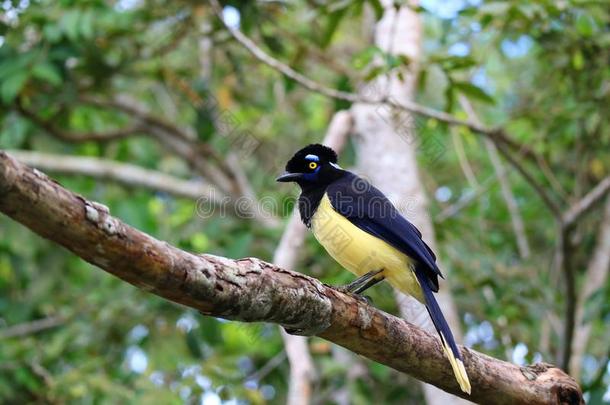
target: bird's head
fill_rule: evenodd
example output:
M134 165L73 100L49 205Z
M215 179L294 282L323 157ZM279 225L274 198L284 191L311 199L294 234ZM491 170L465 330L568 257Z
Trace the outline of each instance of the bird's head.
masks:
M327 184L340 176L344 172L337 164L337 153L332 149L320 144L311 144L300 150L290 159L286 165L286 172L276 179L279 182L295 182L303 188L313 187Z

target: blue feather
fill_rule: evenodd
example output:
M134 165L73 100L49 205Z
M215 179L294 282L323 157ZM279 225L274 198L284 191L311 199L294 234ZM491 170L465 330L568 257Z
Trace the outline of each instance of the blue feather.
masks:
M353 224L366 232L383 240L415 261L418 267L426 277L430 284L432 291L438 291L438 276L443 277L436 263L436 257L430 248L422 239L422 235L416 227L403 217L382 192L351 172L346 172L346 175L328 186L327 193L334 209L349 220Z
M414 271L417 278L420 284L425 300L426 307L437 331L441 337L445 339L455 357L461 361L462 357L449 326L437 302L425 276L416 268Z

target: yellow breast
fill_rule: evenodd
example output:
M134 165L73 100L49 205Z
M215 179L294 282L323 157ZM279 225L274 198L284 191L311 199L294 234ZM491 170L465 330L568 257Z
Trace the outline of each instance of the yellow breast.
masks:
M358 228L347 219L333 209L330 201L325 193L312 219L311 224L312 232L319 242L336 261L348 270L358 276L364 275L368 272L383 269L383 274L392 285L403 292L411 295L423 303L423 298L419 284L411 269L412 262L410 258L384 241Z

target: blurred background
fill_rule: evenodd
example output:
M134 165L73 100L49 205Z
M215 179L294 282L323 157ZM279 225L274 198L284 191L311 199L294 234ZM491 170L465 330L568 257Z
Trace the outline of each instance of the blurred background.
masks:
M610 4L605 0L520 1L434 0L384 2L377 0L299 1L267 0L230 2L137 0L0 0L0 147L57 179L63 186L108 206L113 214L134 227L184 249L236 258L250 256L271 260L335 285L353 280L307 235L290 216L298 189L273 182L287 160L299 147L329 137L341 150L340 164L364 175L388 193L434 244L448 281L441 285L443 306L463 344L489 355L523 365L540 361L559 364L578 379L590 404L610 403L610 201L601 195L582 211L582 197L610 176ZM93 267L5 217L0 217L0 403L36 403L369 404L444 403L416 380L315 338L306 340L283 335L276 325L229 322L204 316L137 289ZM410 304L384 284L369 291L376 307L408 318ZM412 114L399 107L417 103L469 123L450 126L446 115ZM565 212L581 213L565 226ZM277 248L282 236L297 243Z

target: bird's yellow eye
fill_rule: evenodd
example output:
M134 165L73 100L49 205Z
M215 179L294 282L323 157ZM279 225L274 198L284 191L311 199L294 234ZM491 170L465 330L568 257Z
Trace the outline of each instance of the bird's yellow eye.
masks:
M309 164L309 168L312 169L312 170L317 168L318 164L315 162L310 162Z

